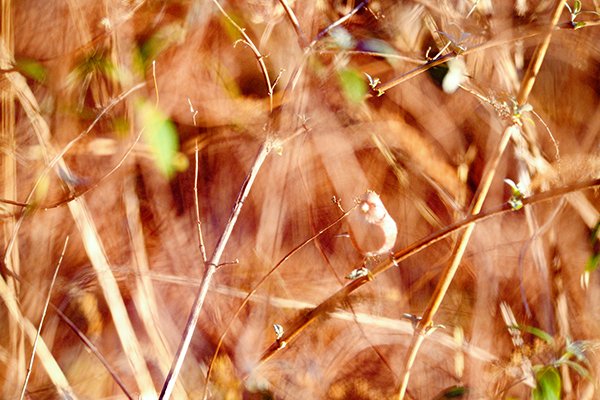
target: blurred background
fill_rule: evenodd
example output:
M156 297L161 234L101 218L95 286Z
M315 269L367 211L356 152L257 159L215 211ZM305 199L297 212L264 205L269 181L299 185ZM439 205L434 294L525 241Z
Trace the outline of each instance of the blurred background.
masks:
M470 215L470 207L505 129L516 121L520 126L498 163L483 213L519 197L504 180L515 182L524 197L600 177L599 47L597 1L567 2L526 106L515 100L535 48L547 33L555 1L314 1L74 0L55 2L2 0L1 54L0 223L2 229L0 375L2 398L19 398L27 379L25 399L56 399L74 395L81 399L155 398L168 372L204 271L195 204L197 200L205 253L210 257L264 140L274 143L246 199L212 283L173 398L202 398L208 369L221 335L227 330L207 387L209 399L393 399L404 372L404 358L414 330L409 315L422 315L445 266L450 262L459 234L451 234L375 277L324 312L268 360L262 355L276 340L273 323L286 329L349 282L345 277L361 265L370 268L389 260L385 255L367 259L352 246L345 218L321 234L368 189L376 191L398 226L395 252ZM580 190L479 221L458 270L433 322L442 326L427 337L412 369L407 398L537 398L593 399L597 390L600 297L598 228L600 204L597 190ZM314 237L266 278L237 317L233 318L246 295L295 247ZM27 378L33 343L38 343L31 376ZM34 339L41 320L44 324L39 341Z

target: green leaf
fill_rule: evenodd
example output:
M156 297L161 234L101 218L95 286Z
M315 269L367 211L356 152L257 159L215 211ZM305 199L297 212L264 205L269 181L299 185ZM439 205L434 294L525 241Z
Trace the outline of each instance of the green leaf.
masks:
M533 400L561 400L561 378L557 370L554 366L545 366L537 371L536 376L537 385L533 392Z
M598 254L592 254L585 264L585 272L593 272L598 269L598 266L600 266L600 253L596 253Z
M462 398L467 395L469 391L467 387L463 386L452 386L445 389L435 398L436 400L453 399L458 399Z
M137 104L136 110L141 125L144 130L143 135L144 139L149 146L157 168L167 177L171 179L175 172L186 168L187 166L181 161L182 155L178 152L179 146L179 142L177 133L174 124L161 112L154 106L147 102L141 102Z
M40 83L41 83L45 80L47 73L46 68L40 63L32 59L17 59L16 62L16 69L24 75Z
M581 6L582 8L581 1L579 0L575 0L573 8L573 14L579 14L581 11Z
M141 44L139 46L137 54L138 58L136 61L139 65L135 66L142 71L165 50L172 46L182 42L184 40L186 32L185 28L179 23L174 23L163 26L155 32Z
M600 241L599 237L600 235L600 220L592 230L590 236L590 241L592 248L593 253L588 260L585 267L585 272L591 273L597 269L600 265Z
M535 336L549 344L553 344L554 340L552 336L546 332L538 328L533 327L531 326L523 325L519 325L519 329L520 329L525 332L529 333Z
M574 30L576 30L582 28L586 26L586 23L581 21L577 21L579 22L574 22L573 26Z
M358 103L362 102L367 91L367 84L364 79L362 75L357 71L351 68L347 68L338 72L338 75L342 90L345 96L349 101L353 102Z

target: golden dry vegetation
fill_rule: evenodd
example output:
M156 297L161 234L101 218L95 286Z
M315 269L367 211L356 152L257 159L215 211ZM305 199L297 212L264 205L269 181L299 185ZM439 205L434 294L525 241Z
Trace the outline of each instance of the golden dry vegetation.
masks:
M561 1L421 0L398 1L199 0L72 0L66 1L2 0L0 55L1 76L0 202L2 257L0 287L0 397L6 399L104 399L169 397L176 399L444 399L598 399L600 321L599 237L600 205L600 45L598 1ZM346 236L357 216L356 199L368 190L376 191L399 228L393 252L365 258Z

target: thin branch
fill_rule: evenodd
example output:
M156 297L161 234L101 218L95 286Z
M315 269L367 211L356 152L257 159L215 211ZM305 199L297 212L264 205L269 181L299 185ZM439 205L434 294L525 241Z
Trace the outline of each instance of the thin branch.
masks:
M243 38L243 43L250 48L252 52L253 52L258 63L261 71L262 72L270 102L270 111L274 110L273 109L273 91L274 87L270 79L269 75L268 70L264 61L265 56L261 54L261 53L251 39L247 34L244 28L240 27L229 15L222 7L217 0L212 0L219 10L228 21L239 31Z
M361 9L369 3L369 0L364 0L355 7L348 13L318 33L314 40L310 43L309 48L313 48L315 44L319 41L333 29L343 24L347 21Z
M559 0L554 11L550 24L543 40L536 48L522 82L517 98L517 102L519 106L525 105L530 94L544 59L551 40L552 32L559 21L559 19L565 7L566 0Z
M58 261L49 287L40 322L32 347L32 352L22 389L20 397L20 400L24 399L28 382L31 374L35 357L38 341L39 340L50 301L51 296L58 274L69 240L69 235L66 238Z
M394 267L403 261L471 224L475 224L506 213L513 212L512 208L509 204L505 203L490 209L488 212L471 215L462 220L449 225L435 232L395 253L391 260L379 264L372 269L371 274L373 278ZM345 300L347 296L371 280L364 278L360 278L349 283L311 310L290 323L280 341L285 341L289 345L299 334L303 330L313 323L319 316L331 311L337 307ZM600 186L600 178L587 181L575 183L530 196L523 199L524 207L558 198L567 194ZM258 364L266 362L282 349L277 343L273 343L263 353Z
M285 262L300 250L320 236L325 232L337 224L356 208L356 205L328 225L320 230L311 237L307 239L295 247L289 252L278 262L271 269L267 274L263 276L259 282L255 286L246 296L230 320L219 339L213 356L209 364L206 379L206 383L204 391L203 399L206 399L208 394L208 386L215 361L218 355L223 342L225 338L232 326L234 321L238 316L252 297L269 277Z
M456 53L452 52L442 57L423 64L399 76L381 84L376 89L379 95L396 86L422 73L431 68L444 63L449 60L458 56ZM479 45L468 48L461 52L460 56L465 56L469 54L483 51L488 49L526 39L532 38L544 33L548 34L548 28L534 27L532 30L515 36L487 41ZM564 30L573 30L574 28L570 22L566 22L559 24L555 24L553 29ZM372 94L368 94L366 98L374 96Z
M133 141L128 148L123 154L117 163L106 173L91 185L83 189L75 191L67 197L47 205L41 205L36 207L45 211L65 205L90 192L97 188L107 179L119 169L130 155L142 136L144 129L140 129L140 130ZM22 207L26 209L36 206L32 203L26 203L12 202L14 201L0 199L0 202L4 202ZM23 210L10 214L1 215L0 218L4 218L14 216L20 216L28 210Z
M199 247L202 257L203 263L206 264L207 260L206 250L205 247L202 230L202 224L200 216L200 212L198 190L199 161L199 152L198 143L196 139L195 146L195 164L194 187L194 199L197 229L198 231Z
M136 91L146 86L146 83L139 83L116 97L105 107L101 111L87 128L74 138L67 143L51 160L40 174L29 194L25 203L30 203L31 199L35 193L35 190L39 184L50 170L56 166L63 158L66 153L79 141L89 134L91 131L108 112L130 95Z
M124 395L130 400L136 399L137 397L132 395L126 387L123 381L119 377L117 372L108 362L91 340L59 309L55 306L51 305L54 310L62 321L68 326L98 360L110 375L119 388L123 391Z
M295 14L289 5L288 5L286 0L279 0L279 2L282 6L296 33L299 39L301 47L305 47L307 40L305 35L302 29L299 24L299 22Z
M266 158L273 146L272 140L268 137L260 148L249 173L246 178L242 186L229 219L206 268L201 285L197 294L189 316L185 328L175 359L164 383L159 399L169 399L191 342L210 284L220 262L221 257L224 251L242 208L257 175Z

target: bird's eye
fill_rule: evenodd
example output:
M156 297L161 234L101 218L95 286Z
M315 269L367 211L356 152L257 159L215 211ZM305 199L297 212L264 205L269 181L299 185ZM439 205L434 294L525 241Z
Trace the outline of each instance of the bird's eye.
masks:
M365 202L364 201L361 205L360 210L364 213L365 213L369 212L370 208L370 207L369 203Z

